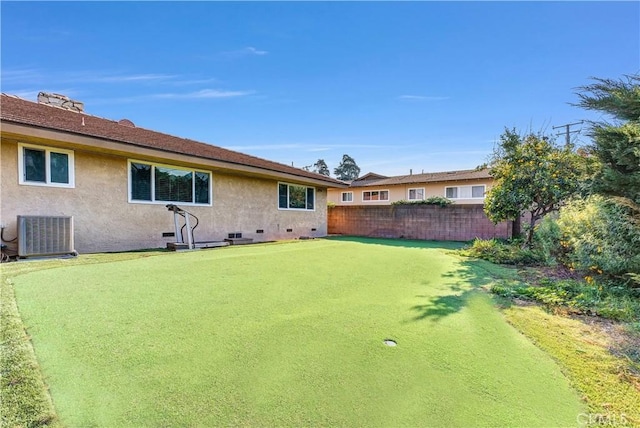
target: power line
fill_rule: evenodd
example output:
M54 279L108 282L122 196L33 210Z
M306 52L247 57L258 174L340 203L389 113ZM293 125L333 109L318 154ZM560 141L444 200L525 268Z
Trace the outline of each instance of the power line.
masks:
M552 129L556 130L554 129L564 128L566 129L564 133L566 140L566 144L568 147L571 143L570 138L570 134L575 133L577 133L581 131L581 129L575 130L570 130L570 127L576 125L581 125L585 122L583 120L579 122L570 123L562 125L556 126L552 126ZM562 135L563 133L559 133L555 135Z

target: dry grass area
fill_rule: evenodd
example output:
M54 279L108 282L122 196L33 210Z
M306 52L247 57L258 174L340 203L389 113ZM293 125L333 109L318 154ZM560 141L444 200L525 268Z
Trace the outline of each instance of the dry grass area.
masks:
M528 302L513 301L504 311L507 321L529 338L541 349L558 361L565 374L587 404L590 412L578 417L577 422L583 426L640 426L640 365L638 359L640 347L640 334L628 324L590 316L580 316L556 310L551 312L546 310L539 305Z

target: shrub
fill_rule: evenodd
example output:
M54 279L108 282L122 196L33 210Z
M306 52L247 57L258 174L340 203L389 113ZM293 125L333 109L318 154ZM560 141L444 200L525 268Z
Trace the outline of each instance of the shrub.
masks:
M392 202L391 205L435 205L443 207L452 204L452 201L444 197L438 196L432 196L422 200L413 201L401 200Z
M521 241L502 241L494 238L489 240L475 239L471 245L463 250L463 254L471 257L475 257L499 264L522 265L535 265L539 264L543 258L538 250L535 249L523 248Z
M624 321L640 320L640 291L610 284L604 279L595 279L588 277L585 281L571 279L567 280L543 280L536 286L499 284L492 287L491 292L498 295L509 298L517 297L522 299L540 302L548 307L565 307L577 313L599 316L605 318Z
M566 264L567 260L567 250L561 244L562 232L557 222L558 212L547 215L535 229L533 244L537 248L546 265L554 265L558 263Z
M640 273L640 225L633 217L630 209L612 199L606 199L601 196L592 196L583 200L575 200L568 204L560 213L557 223L561 233L559 245L566 253L567 265L578 270L595 272L619 278L624 278L628 281Z

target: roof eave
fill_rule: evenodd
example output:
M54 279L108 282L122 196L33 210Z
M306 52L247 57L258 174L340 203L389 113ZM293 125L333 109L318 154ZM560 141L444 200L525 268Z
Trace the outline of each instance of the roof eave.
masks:
M348 187L348 184L329 178L328 180L321 177L316 178L273 169L243 164L230 161L195 155L159 148L155 148L126 141L122 141L43 126L24 123L6 118L0 118L2 125L2 134L4 138L11 138L18 141L24 138L34 139L41 144L61 143L71 147L77 147L90 152L100 152L113 154L125 157L136 157L148 158L160 161L169 160L202 165L218 169L228 173L291 181L298 183L309 184L320 187ZM76 141L70 141L64 136L74 136ZM134 146L136 150L127 149Z

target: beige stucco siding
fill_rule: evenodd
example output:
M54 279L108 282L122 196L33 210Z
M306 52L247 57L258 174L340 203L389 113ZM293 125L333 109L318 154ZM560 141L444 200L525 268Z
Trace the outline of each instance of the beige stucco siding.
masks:
M409 199L408 193L409 189L420 188L425 188L425 197L439 196L445 197L445 187L485 185L486 192L491 187L492 179L480 179L478 180L468 180L457 182L453 181L449 182L404 184L387 186L376 186L356 187L345 189L330 188L328 191L328 202L338 205L387 205L396 201L405 200ZM367 201L363 200L363 192L368 191L380 191L383 190L389 191L389 201ZM453 202L459 204L482 204L484 199L461 199L454 199ZM342 202L342 192L353 192L353 201L349 203Z
M164 203L129 203L128 198L128 157L75 150L75 188L61 188L18 184L18 146L16 142L3 140L0 144L1 185L0 222L6 225L5 239L16 236L17 215L61 215L74 217L75 248L81 253L113 251L163 247L176 238L162 238L163 232L174 232L173 214L166 209ZM192 206L177 204L196 215L201 220L194 233L197 241L222 240L233 232L240 232L245 237L260 241L297 238L301 236L323 236L327 234L326 212L327 194L326 189L316 188L315 211L278 210L278 180L224 174L211 167L213 202L211 206ZM194 167L203 169L201 162ZM264 233L256 233L260 228ZM140 159L137 155L131 159Z

